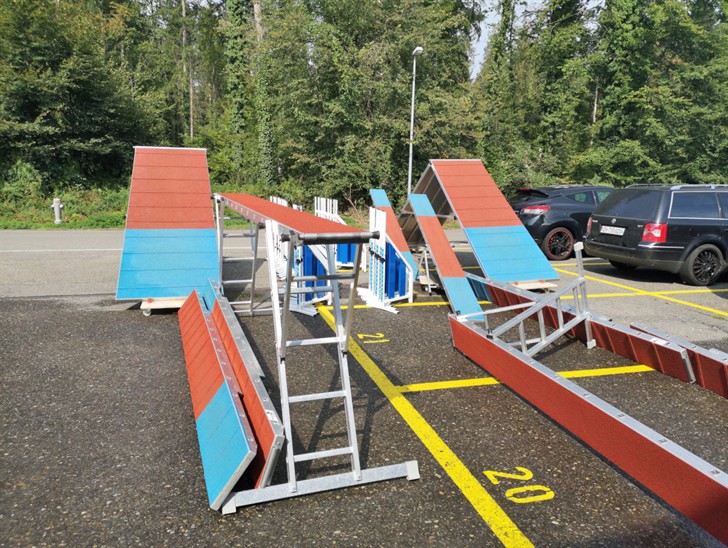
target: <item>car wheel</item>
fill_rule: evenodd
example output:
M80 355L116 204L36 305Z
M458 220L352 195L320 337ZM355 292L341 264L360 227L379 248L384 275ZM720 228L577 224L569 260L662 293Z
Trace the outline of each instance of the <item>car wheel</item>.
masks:
M617 261L609 260L610 264L615 268L619 270L628 271L634 270L638 267L635 265L629 264Z
M691 285L704 286L711 284L718 276L724 268L724 260L720 250L715 246L711 244L704 244L691 252L682 266L680 273L680 277L687 283Z
M564 260L570 257L573 250L574 238L573 234L567 229L562 227L557 227L548 232L543 241L541 247L544 253L549 260Z

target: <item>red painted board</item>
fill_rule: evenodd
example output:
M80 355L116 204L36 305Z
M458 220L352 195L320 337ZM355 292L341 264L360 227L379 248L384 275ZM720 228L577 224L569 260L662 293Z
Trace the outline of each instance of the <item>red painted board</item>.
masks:
M702 353L698 353L692 350L688 349L688 353L692 363L697 382L702 386L711 390L716 393L728 398L728 366L719 360L709 357Z
M463 228L498 226L516 226L522 223L480 160L433 160L432 165L441 184Z
M210 227L210 223L206 221L190 222L188 221L181 227L179 221L167 222L143 221L136 221L132 226L128 226L125 228L136 229L177 229L181 228L187 229L208 229L214 227Z
M172 194L206 194L209 199L210 193L210 185L209 180L205 179L179 181L162 179L133 180L132 185L134 190L134 194L155 193Z
M454 210L463 228L487 227L502 226L517 226L522 224L512 210L510 212L502 208L497 209L481 207L472 199L462 199L464 203L460 203L456 200L451 201Z
M197 293L193 291L180 309L178 316L184 353L186 362L192 402L195 419L199 417L222 384L223 378L219 365L214 347L209 334Z
M204 192L192 193L162 192L135 192L130 195L129 208L143 207L188 208L201 208L206 211L211 210L212 206L211 196L209 192L203 191Z
M202 167L207 168L206 150L202 149L186 149L180 148L168 149L156 148L158 149L135 148L135 154L134 163L139 166L166 167L170 166L191 167Z
M139 181L143 184L143 181L149 179L157 179L181 181L209 180L207 167L158 166L142 166L134 164L132 174L132 180Z
M452 277L464 278L465 274L455 254L445 233L442 229L439 219L434 216L418 216L417 221L424 236L436 265L440 277L445 278L454 278Z
M450 322L455 347L506 385L653 492L724 543L728 543L728 521L725 516L728 505L728 488L622 422L522 360L514 353L507 350L451 317Z
M142 207L130 208L127 214L127 221L126 228L130 229L145 228L214 228L214 219L212 215L212 209L210 205L206 208L197 207L191 208ZM142 222L145 226L140 226Z
M224 198L252 211L265 218L275 221L297 233L304 234L336 234L359 233L364 232L360 229L325 219L262 199L248 194L221 194Z
M391 207L377 207L376 209L384 212L386 216L386 220L387 234L392 244L397 250L409 252L410 250L405 238L399 225L399 223L395 214Z

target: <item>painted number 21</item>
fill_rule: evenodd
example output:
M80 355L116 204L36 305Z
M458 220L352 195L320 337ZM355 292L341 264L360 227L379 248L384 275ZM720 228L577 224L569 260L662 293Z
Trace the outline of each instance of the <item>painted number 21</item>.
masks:
M505 493L505 497L509 500L515 503L521 504L545 501L554 498L555 494L550 488L542 485L527 485L508 489ZM526 468L515 466L517 473L502 472L490 470L484 471L484 474L494 486L500 484L501 479L524 481L530 481L533 477L533 473Z
M384 337L386 336L382 333L377 333L375 334L357 334L357 337L361 340L363 344L382 343L386 343L390 341Z

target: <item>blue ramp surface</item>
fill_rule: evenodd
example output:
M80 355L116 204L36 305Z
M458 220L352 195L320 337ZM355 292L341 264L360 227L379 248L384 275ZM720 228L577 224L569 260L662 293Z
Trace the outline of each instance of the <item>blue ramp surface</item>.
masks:
M209 286L209 279L217 280L219 267L216 234L215 229L126 229L116 300L137 300L149 298L185 297L195 290L202 292Z

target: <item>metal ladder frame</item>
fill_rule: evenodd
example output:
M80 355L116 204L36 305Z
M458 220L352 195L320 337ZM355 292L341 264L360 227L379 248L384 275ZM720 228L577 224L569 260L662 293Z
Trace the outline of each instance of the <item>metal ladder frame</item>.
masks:
M583 322L585 327L586 337L586 346L590 349L596 347L596 342L593 337L590 323L591 315L588 307L586 285L586 280L584 276L582 253L583 243L576 243L575 248L578 271L578 276L574 281L563 288L533 302L502 307L496 309L486 310L480 313L458 316L458 319L470 320L476 317L483 320L487 338L499 339L510 330L517 327L519 336L518 340L506 343L519 348L525 354L531 357ZM495 328L490 327L488 317L493 315L518 310L524 311ZM544 309L552 306L556 309L557 327L547 336ZM526 339L525 328L525 321L536 315L539 327L539 338ZM573 299L573 318L564 323L564 317L562 297L570 294ZM476 276L469 275L468 277L477 280Z
M254 210L221 197L218 217L223 225L222 209L229 207L241 214L255 226L256 244L253 248L257 258L258 228L265 227L266 249L268 253L268 273L270 284L271 311L273 315L281 396L282 418L286 442L286 465L288 479L287 483L240 491L225 503L228 511L234 508L337 489L400 478L419 479L419 468L416 460L374 468L361 468L354 416L348 361L348 346L356 295L356 284L360 271L362 247L373 235L369 232L309 234L290 232L278 240L278 245L287 244L287 266L282 291L273 261L275 243L271 224L277 222ZM330 398L344 398L348 445L343 448L299 454L294 454L291 406L306 401L321 400ZM341 382L341 390L316 394L290 396L286 368L286 360L290 350L301 346L326 345L336 344ZM319 293L330 290L335 321L336 334L332 337L292 341L287 339L290 313L298 310L292 297L309 293ZM338 243L357 243L356 262L353 272L336 273L335 254L329 250L322 262L328 271L325 275L300 276L295 273L296 249L304 245L310 246L320 261L327 247L333 247ZM296 476L295 463L349 454L351 461L351 471L319 477L299 480ZM347 310L344 317L339 288L339 282L349 282L349 296ZM249 311L237 311L257 314L261 310L250 303ZM305 287L306 282L313 282L313 287ZM323 281L324 286L315 285L317 281Z
M345 236L334 234L303 234L292 232L282 235L281 241L287 245L288 264L282 287L272 264L268 268L272 303L283 427L286 441L286 459L287 483L239 492L228 502L231 508L398 478L420 479L417 460L374 468L361 469L348 362L348 350L356 293L356 285L360 270L362 246L373 235L365 232L352 241L351 233ZM343 397L348 445L340 448L296 454L294 450L291 407L299 403ZM341 390L310 394L290 395L287 373L287 360L290 351L299 346L336 345L341 383ZM290 313L297 310L292 297L308 293L320 293L325 291L331 293L335 330L335 336L298 340L288 340ZM351 471L301 480L296 477L296 463L346 455L350 457ZM295 273L295 249L304 245L323 246L327 250L326 274L317 276L300 276ZM356 244L356 260L352 272L336 273L334 246L342 241ZM270 257L275 244L272 227L273 220L265 219L266 245ZM347 284L349 293L346 314L343 313L339 283ZM306 282L314 282L313 287L300 287ZM314 285L318 281L326 281L326 286Z

